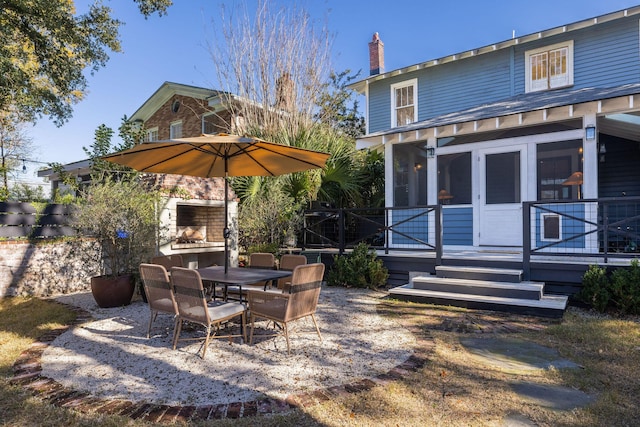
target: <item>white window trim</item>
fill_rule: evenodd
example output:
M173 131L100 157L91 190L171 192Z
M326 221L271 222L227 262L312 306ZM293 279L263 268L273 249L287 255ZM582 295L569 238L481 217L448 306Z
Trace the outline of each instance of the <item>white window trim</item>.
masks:
M174 121L170 123L170 139L179 138L183 137L183 133L182 131L182 135L181 135L177 137L173 135L173 127L176 125L181 125L182 127L182 120L177 120L179 121Z
M390 85L391 97L391 127L393 128L398 127L397 122L396 108L395 105L396 104L395 93L396 89L414 85L413 86L414 112L414 118L413 122L416 122L418 119L418 82L417 78L413 79L404 81Z
M562 226L562 216L557 214L547 213L542 213L540 217L540 240L543 242L558 242L562 240L563 233ZM558 217L558 233L559 239L547 238L545 236L545 227L544 225L546 217Z
M574 44L573 40L569 40L569 41L546 46L537 49L531 50L525 52L525 93L534 92L541 92L547 90L559 89L560 87L549 88L541 90L532 91L531 86L531 75L530 60L531 56L544 52L566 47L568 48L567 65L568 83L562 87L568 87L573 85L574 81Z
M152 142L158 140L151 140L150 138L150 134L153 132L155 132L158 137L159 133L159 129L157 126L152 128L146 129L146 137L147 141Z
M213 112L208 112L210 113L206 113L202 114L201 119L201 133L204 134L208 132L205 132L205 122L207 117L212 116L216 113Z

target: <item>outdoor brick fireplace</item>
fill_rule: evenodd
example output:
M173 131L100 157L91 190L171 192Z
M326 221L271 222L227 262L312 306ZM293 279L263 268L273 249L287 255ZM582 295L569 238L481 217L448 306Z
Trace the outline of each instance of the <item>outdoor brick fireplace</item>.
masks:
M199 204L195 201L192 201L187 204L180 203L176 204L175 216L176 222L175 236L171 245L173 250L224 246L224 241L223 233L225 216L224 211L224 207Z

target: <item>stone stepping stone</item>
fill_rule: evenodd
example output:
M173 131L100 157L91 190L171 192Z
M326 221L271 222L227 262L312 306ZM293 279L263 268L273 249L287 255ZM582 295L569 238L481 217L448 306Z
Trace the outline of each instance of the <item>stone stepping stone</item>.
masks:
M574 368L581 367L570 360L561 358L558 351L529 341L510 338L473 338L460 339L461 344L476 360L504 371L515 373L546 369L553 367L557 369Z
M595 400L595 396L589 395L579 390L561 386L528 382L515 382L510 384L511 389L526 401L545 408L562 411L567 411L588 405Z

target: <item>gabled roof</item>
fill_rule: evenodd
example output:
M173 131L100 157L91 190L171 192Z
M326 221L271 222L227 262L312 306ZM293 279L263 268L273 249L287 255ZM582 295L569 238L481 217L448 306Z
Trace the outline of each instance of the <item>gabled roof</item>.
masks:
M604 23L640 14L640 6L636 6L630 8L588 19L522 36L478 48L423 62L380 74L371 76L350 85L348 87L361 93L365 91L367 84L376 81L422 69L436 66L447 63L488 53L518 45L554 36L560 34L567 33Z
M224 92L216 90L199 87L171 82L164 82L138 109L129 119L131 121L139 120L146 121L164 104L176 94L210 102L213 98L219 98Z

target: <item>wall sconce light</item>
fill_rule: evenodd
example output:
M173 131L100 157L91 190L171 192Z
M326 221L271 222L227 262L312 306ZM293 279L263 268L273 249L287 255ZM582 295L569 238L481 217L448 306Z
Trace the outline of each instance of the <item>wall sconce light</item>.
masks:
M414 165L414 171L416 171L416 172L421 169L422 169L422 164L418 162L417 161Z
M425 147L427 158L434 158L435 156L435 147L431 146L425 146Z
M585 138L588 140L594 140L596 137L596 129L594 125L588 125L585 129Z
M25 159L22 159L23 163L22 169L22 173L25 174L27 173L27 169L25 161Z

